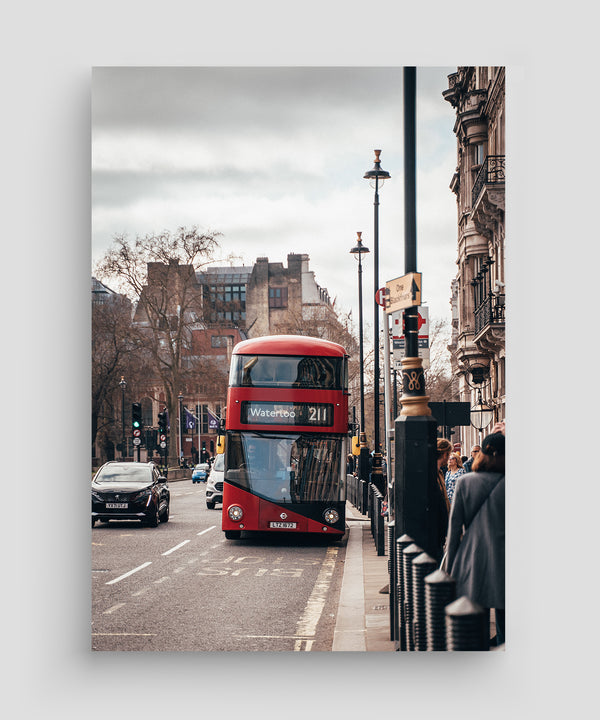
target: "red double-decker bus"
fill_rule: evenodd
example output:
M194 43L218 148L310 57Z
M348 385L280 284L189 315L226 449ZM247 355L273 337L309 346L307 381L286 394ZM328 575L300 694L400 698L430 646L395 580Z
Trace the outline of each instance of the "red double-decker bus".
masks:
M223 495L222 528L228 540L240 538L242 531L270 531L325 534L339 539L345 531L345 489L348 434L348 357L343 347L335 343L311 337L282 335L262 337L241 342L234 347L231 363L226 415L225 464Z

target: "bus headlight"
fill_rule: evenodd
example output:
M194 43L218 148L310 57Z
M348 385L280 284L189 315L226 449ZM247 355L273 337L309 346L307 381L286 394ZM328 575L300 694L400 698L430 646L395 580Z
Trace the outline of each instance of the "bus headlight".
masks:
M233 505L228 508L228 515L231 520L235 522L239 522L243 516L243 512L242 508L236 505Z
M339 519L339 513L333 508L329 508L324 511L323 516L326 522L330 524L335 524Z

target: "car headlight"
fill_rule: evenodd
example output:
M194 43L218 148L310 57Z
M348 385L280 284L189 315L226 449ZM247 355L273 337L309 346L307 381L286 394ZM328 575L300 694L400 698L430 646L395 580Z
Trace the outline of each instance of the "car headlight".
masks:
M147 488L134 495L132 499L135 501L136 500L143 500L151 496L152 492L150 488Z
M324 511L323 516L326 522L330 524L335 524L339 519L339 515L338 511L333 508L329 508Z
M101 502L103 501L103 497L97 492L96 491L92 491L91 494L94 499Z
M243 512L242 508L236 505L233 505L228 508L228 515L231 520L235 522L239 522L243 516Z

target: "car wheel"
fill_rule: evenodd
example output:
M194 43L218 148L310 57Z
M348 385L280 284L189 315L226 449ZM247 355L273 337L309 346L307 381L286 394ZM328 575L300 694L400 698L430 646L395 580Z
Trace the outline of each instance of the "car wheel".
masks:
M207 500L206 502L207 508L212 510L213 509L215 508L215 502L213 501L209 501Z
M168 502L164 511L160 517L160 522L162 523L167 523L169 519L170 505Z
M147 524L151 527L157 527L159 523L160 519L159 516L158 509L159 508L155 507L151 515L146 520Z
M226 539L232 539L230 540L240 539L241 535L241 531L237 530L227 530L226 529L225 534Z

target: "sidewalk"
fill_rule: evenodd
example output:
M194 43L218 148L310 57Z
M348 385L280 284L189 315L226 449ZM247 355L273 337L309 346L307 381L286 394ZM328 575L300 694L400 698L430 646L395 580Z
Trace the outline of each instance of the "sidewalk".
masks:
M389 593L379 593L389 583L388 566L388 555L378 556L370 528L370 522L368 516L363 515L348 502L346 516L349 532L344 572L340 597L338 616L334 632L333 651L395 651L395 644L390 638L390 624Z

